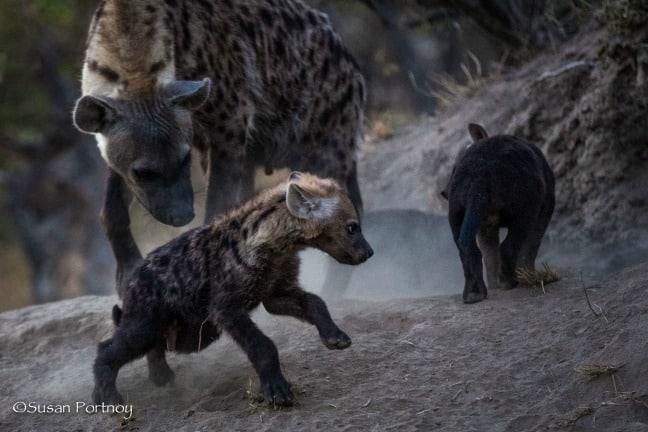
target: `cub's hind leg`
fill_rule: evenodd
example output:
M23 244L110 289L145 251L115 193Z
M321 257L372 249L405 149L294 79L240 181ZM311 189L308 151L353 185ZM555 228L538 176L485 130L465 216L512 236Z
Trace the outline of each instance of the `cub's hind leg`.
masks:
M116 389L116 380L119 370L123 365L144 355L154 348L162 333L157 325L152 321L123 320L123 317L112 338L102 342L98 346L98 353L93 368L95 380L95 385L93 393L93 399L95 403L119 404L123 402L123 398Z

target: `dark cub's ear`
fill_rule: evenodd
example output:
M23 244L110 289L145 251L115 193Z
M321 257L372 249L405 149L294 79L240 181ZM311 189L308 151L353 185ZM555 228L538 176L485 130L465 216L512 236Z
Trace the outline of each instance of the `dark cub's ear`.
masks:
M476 142L483 139L488 138L488 135L486 131L481 125L473 123L469 123L468 128L469 132L473 140L473 142Z
M81 132L90 133L100 133L113 123L117 116L117 111L114 105L114 101L109 98L98 97L87 95L80 98L76 104L73 113L73 118L74 124Z
M209 95L211 86L211 81L209 78L205 78L200 81L183 81L179 80L170 82L166 86L166 91L171 101L171 103L189 110L193 110L197 109L205 103Z

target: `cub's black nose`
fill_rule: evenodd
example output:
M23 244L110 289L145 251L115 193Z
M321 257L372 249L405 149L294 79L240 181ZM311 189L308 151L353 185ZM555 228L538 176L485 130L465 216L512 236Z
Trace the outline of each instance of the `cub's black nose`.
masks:
M373 256L374 252L372 248L370 247L367 252L366 255L367 255L367 259Z

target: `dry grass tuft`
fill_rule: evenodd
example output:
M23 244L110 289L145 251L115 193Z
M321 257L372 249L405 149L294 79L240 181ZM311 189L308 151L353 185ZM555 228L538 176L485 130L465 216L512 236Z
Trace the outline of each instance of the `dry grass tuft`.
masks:
M593 380L605 375L612 375L616 373L620 368L611 364L589 364L587 365L583 365L578 369L580 373L590 380Z
M568 413L564 415L557 420L557 426L563 428L567 428L572 426L581 418L594 413L596 409L591 405L583 405Z
M447 74L435 74L428 82L419 84L414 79L410 72L410 79L411 83L416 90L435 99L442 110L455 106L460 102L468 99L474 95L495 77L501 76L503 72L503 66L506 56L499 63L492 66L488 77L484 72L481 62L475 54L469 51L467 51L467 61L461 63L460 67L464 75L463 80Z
M543 270L535 271L522 268L516 268L516 279L520 285L532 287L540 286L544 289L544 285L546 285L560 280L561 278L557 272L552 269L545 263L543 263Z
M365 135L365 143L373 143L382 141L390 138L396 135L414 121L418 118L415 114L404 111L401 112L396 110L384 110L374 115L373 119L368 125Z
M251 377L250 379L249 377L248 384L248 385L246 389L246 395L250 401L251 404L258 404L263 403L265 399L264 398L263 394L253 388L252 381Z

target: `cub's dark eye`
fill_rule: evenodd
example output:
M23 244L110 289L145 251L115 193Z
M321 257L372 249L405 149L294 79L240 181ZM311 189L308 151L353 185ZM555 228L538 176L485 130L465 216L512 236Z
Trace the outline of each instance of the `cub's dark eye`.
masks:
M356 222L352 222L348 224L347 224L346 228L347 232L349 235L353 235L359 233L360 231L360 225Z

